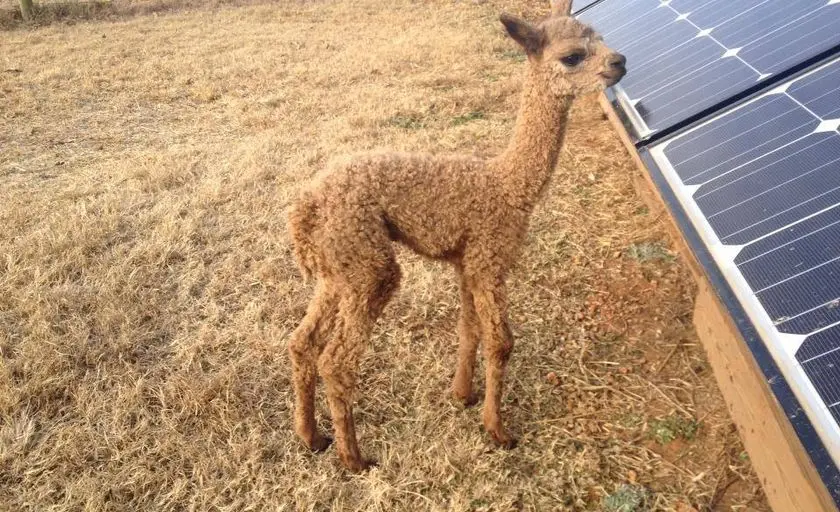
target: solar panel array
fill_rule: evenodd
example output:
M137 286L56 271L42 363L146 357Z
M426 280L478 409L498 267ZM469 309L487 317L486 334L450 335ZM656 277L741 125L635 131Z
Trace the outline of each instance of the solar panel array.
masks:
M754 320L770 333L768 341L776 349L780 367L788 366L791 374L804 370L803 389L813 388L813 393L803 393L805 403L823 420L830 449L840 450L840 368L840 309L840 131L840 58L797 79L791 80L682 134L651 146L650 151L721 267L728 269L734 289L753 305Z
M710 0L605 0L582 12L580 19L596 27L609 45L625 54L632 70L616 89L632 112L637 135L642 138L694 116L734 95L742 93L797 64L821 54L840 44L840 0Z
M735 299L729 308L746 316L746 322L760 338L763 354L769 354L771 368L762 364L766 376L781 375L788 384L789 397L773 387L781 403L805 412L810 422L804 425L791 413L791 421L815 463L829 461L817 467L835 501L840 505L840 246L840 0L605 0L574 2L580 19L596 27L610 46L628 57L628 75L612 90L613 104L633 126L640 153L659 187L670 197L694 250L712 256L705 268Z

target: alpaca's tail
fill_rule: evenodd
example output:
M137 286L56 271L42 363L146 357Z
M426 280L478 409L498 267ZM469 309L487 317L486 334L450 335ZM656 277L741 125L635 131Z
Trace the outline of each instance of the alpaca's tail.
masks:
M300 269L306 279L311 278L317 270L316 248L313 239L313 233L318 224L319 218L318 205L314 196L308 192L303 192L290 208L288 219L288 226L293 244L294 254Z

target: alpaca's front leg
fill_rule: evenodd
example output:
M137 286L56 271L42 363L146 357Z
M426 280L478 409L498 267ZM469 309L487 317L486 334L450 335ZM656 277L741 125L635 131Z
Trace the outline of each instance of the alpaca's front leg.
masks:
M473 291L476 310L481 329L486 367L486 385L483 418L484 426L497 444L506 448L514 448L517 440L506 431L500 414L503 383L507 363L513 348L513 339L507 321L505 291L503 285L479 287Z
M453 393L456 399L460 400L466 406L471 406L477 403L477 398L472 391L473 379L477 348L479 341L480 330L475 310L473 294L466 279L461 275L460 289L461 293L461 309L458 324L459 347L458 352L458 360L453 383Z

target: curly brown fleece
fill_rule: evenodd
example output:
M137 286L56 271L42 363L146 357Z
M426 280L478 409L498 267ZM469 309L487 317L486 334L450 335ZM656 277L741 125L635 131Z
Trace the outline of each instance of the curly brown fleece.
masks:
M303 320L289 341L295 391L295 431L314 452L324 450L331 441L317 430L314 413L315 387L318 373L324 380L340 458L351 471L363 470L371 463L360 456L351 409L357 369L374 323L397 288L401 275L392 244L398 242L427 257L452 263L459 276L461 293L458 362L453 385L454 395L468 405L475 403L472 386L477 347L481 339L486 360L486 385L482 423L498 445L512 447L516 441L505 429L500 414L503 376L514 343L507 321L506 277L521 248L533 208L546 188L562 145L568 112L575 94L595 92L617 82L624 75L624 58L608 49L597 34L569 16L570 0L553 1L552 15L535 26L503 13L501 20L508 32L529 54L521 106L512 141L502 154L489 160L458 156L388 153L358 155L335 161L306 188L291 208L288 220L296 257L304 274L318 276L315 293Z

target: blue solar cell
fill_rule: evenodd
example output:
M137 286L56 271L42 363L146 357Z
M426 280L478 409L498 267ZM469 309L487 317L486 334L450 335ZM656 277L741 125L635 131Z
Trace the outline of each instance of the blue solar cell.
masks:
M629 64L636 71L625 76L621 83L625 90L633 91L636 97L642 97L647 94L666 90L670 87L674 75L684 71L684 63L674 60L668 62L660 63L656 66L645 66L639 63L644 56L631 53L625 53ZM716 56L708 54L709 41L702 39L693 39L680 48L680 53L686 58L694 60L698 66L708 66L719 60ZM678 50L669 46L673 43L672 38L679 38L680 34L674 34L669 37L664 37L660 40L653 39L652 44L659 46L648 51L659 53L667 57L667 52ZM680 27L688 33L693 29L686 26Z
M765 238L758 240L743 248L735 259L735 263L740 266L749 261L782 247L824 230L833 229L840 223L840 204L775 233Z
M766 310L771 319L776 323L781 323L787 319L821 306L837 299L840 281L840 258L816 267L790 278L771 287L755 292L756 296Z
M605 19L603 23L606 27L598 32L616 49L621 48L627 57L636 57L636 65L643 65L646 59L653 53L681 54L696 57L701 52L695 43L703 44L702 40L692 40L697 31L688 23L673 24L674 14L666 10L655 10L650 12L632 13L625 12L611 18L612 24ZM588 11L580 15L583 21L592 14ZM632 81L636 79L635 75L628 74L625 78ZM603 5L593 7L590 11L604 9ZM715 56L706 56L707 61L711 61ZM655 86L655 79L650 86ZM659 73L661 68L653 72ZM597 21L594 26L598 29ZM674 61L667 64L673 65Z
M840 117L840 93L837 89L837 85L840 81L840 67L827 67L814 75L809 80L794 84L786 92L822 119L835 119Z
M680 121L684 116L686 111L701 110L707 106L705 98L695 97L698 83L688 80L681 80L675 83L666 82L662 86L646 90L644 98L634 105L648 126L670 126ZM705 95L724 98L743 90L755 83L755 75L747 66L735 59L716 59L688 75L704 82L703 90Z
M605 9L600 8L593 12L587 12L586 22L592 22L594 21L608 23L607 26L612 27L620 26L619 19L627 20L628 14L637 12L639 3L647 0L628 0L622 3L621 8L617 8L614 5L613 8Z
M829 352L840 352L840 325L825 330L810 336L802 343L796 354L796 358L801 362L814 358Z
M769 214L762 220L735 231L721 238L722 242L733 245L747 244L778 230L782 229L811 215L816 214L826 209L831 208L840 203L840 187L824 191L794 206L783 209L777 213Z
M604 1L582 12L580 18L600 31L607 43L628 57L628 74L619 86L645 125L639 127L643 135L675 125L789 68L840 44L840 3L823 0L740 0L736 3L729 0L670 0L632 0L625 2Z
M689 136L669 144L665 152L686 184L698 185L729 174L763 157L767 160L769 153L813 132L820 121L798 106L794 100L784 95L772 95L760 99L722 123L711 123L697 130ZM771 131L773 135L757 140L757 134Z
M759 47L779 35L784 36L785 41L795 39L791 36L791 32L783 29L789 27L796 28L804 21L817 18L808 15L826 4L825 0L800 0L793 2L772 1L768 2L745 2L743 8L738 10L744 12L739 23L724 23L714 31L716 38L731 48L744 47ZM767 70L770 66L761 68Z
M690 18L697 25L705 27L722 27L732 14L731 6L726 5L732 0L714 0L706 4L702 10L697 8L698 0L674 0L669 4L677 11L683 13L691 13ZM743 25L732 25L731 26L738 27Z
M840 352L834 351L802 363L802 367L812 382L831 413L836 420L840 423Z
M767 288L804 272L809 271L840 256L840 205L775 233L745 247L738 255L735 262L752 290L758 291ZM807 334L836 323L840 322L840 290L838 287L835 297L813 308L786 319L777 318L776 328L781 332L792 334Z
M720 146L722 138L727 140L737 138L747 128L756 126L768 117L773 118L795 108L795 105L779 105L779 102L785 100L785 96L779 95L774 95L766 97L761 97L739 109L736 114L729 115L723 120L705 124L693 129L688 133L674 140L668 142L665 150L669 160L682 164L692 158L697 152L698 147ZM698 172L679 174L683 180L690 178Z
M764 26L767 35L750 42L744 48L741 56L759 70L765 73L778 73L814 55L813 48L827 49L831 46L824 46L827 34L837 34L840 29L840 11L830 12L826 11L824 16L812 16L810 11L804 12L800 10L794 14L787 16L791 21L769 31ZM787 2L789 8L810 3L810 7L819 9L815 2L804 2L800 0L796 2ZM822 6L827 5L827 1L823 0L818 3Z
M761 217L773 209L800 203L802 199L814 196L816 191L825 190L822 185L831 183L832 178L836 177L836 186L840 186L840 173L836 172L840 167L840 142L834 132L812 134L775 149L765 155L738 166L701 186L693 197L705 214L711 218L721 216L732 208L743 207L756 212L752 215ZM756 202L763 204L766 200L764 196L776 192L784 192L781 202L765 208L754 208ZM743 217L732 220L737 223L750 222L750 218ZM791 195L792 190L805 187L799 195ZM742 146L742 150L749 151L749 146Z
M762 290L833 259L839 258L838 249L840 245L840 218L835 218L831 226L815 231L755 258L746 261L737 266L753 290ZM840 296L840 288L836 295Z
M836 132L817 133L789 146L785 151L776 152L783 159L750 167L751 173L723 188L699 197L695 195L697 203L706 215L710 224L721 240L759 223L763 223L793 210L803 217L821 210L818 199L828 191L840 190L840 138ZM765 229L774 230L785 226L775 223L765 224Z
M824 328L832 326L840 322L840 310L836 299L834 299L784 321L777 323L776 327L780 332L790 334L807 334L812 333Z

